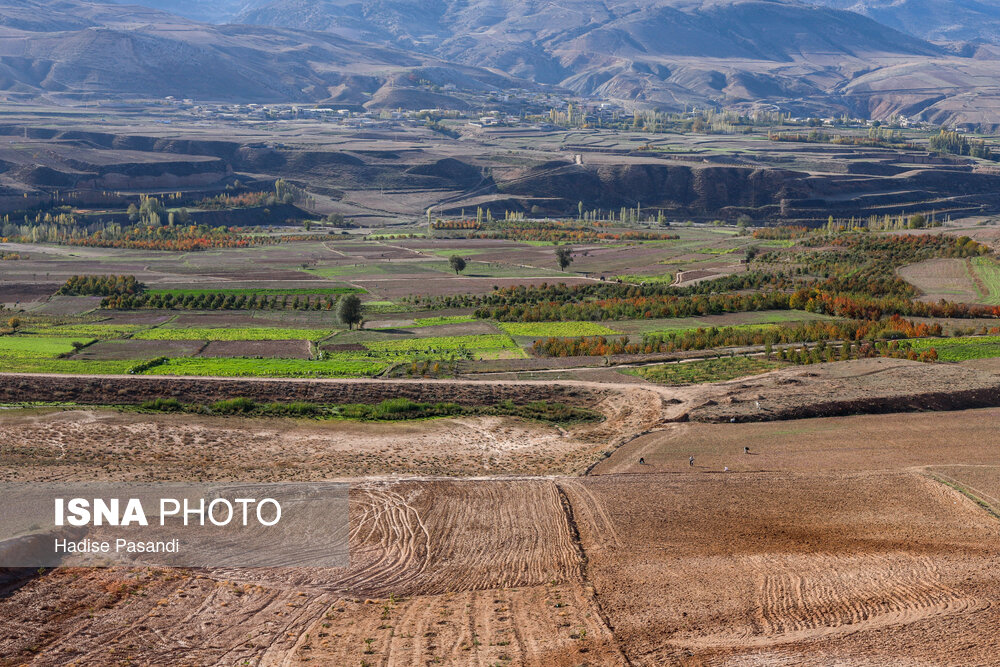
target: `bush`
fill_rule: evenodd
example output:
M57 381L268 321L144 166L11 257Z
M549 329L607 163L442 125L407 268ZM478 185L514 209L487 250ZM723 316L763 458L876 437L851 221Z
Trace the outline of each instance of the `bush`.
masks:
M169 358L163 356L142 362L128 369L128 374L140 374L146 371L164 364L168 362Z
M398 415L426 410L429 405L417 403L407 398L397 398L384 400L373 408L373 414L375 418L386 418L394 415Z
M313 416L322 412L321 407L313 403L301 402L294 402L286 404L273 403L265 407L264 412L267 414L282 414L290 416Z
M181 411L184 406L175 398L158 398L153 400L144 402L140 406L141 409L146 410L151 410L167 412L172 412Z
M210 408L212 412L220 414L244 414L254 412L259 408L256 402L251 399L242 397L227 399L221 400L211 404Z

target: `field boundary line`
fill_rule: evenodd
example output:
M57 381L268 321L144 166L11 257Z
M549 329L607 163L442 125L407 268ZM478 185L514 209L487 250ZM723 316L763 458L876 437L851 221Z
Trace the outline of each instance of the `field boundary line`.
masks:
M945 474L927 471L926 473L927 477L951 489L970 500L992 517L1000 521L1000 512L994 509L992 505L984 499L977 495L978 491Z
M631 667L633 663L623 649L615 634L614 627L599 600L596 588L590 580L588 572L589 559L584 548L574 513L572 502L560 483L554 482L559 496L571 541L576 549L579 557L579 573L581 586L584 594L589 597L603 625L607 630L611 638L613 645L626 665Z

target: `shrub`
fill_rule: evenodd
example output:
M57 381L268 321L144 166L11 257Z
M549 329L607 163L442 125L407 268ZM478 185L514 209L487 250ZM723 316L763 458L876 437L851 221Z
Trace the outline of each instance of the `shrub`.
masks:
M142 362L131 367L128 371L129 374L140 374L146 371L164 364L168 362L169 358L161 356L153 359Z
M158 398L153 400L144 402L140 406L141 409L146 410L151 410L167 412L174 412L182 410L184 406L175 398Z
M220 400L210 405L211 412L222 414L242 414L254 412L258 407L253 399L242 397Z

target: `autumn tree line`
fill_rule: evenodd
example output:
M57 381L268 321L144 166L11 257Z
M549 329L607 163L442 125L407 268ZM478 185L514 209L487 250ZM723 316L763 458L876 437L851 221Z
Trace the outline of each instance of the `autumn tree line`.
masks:
M175 294L167 292L155 293L139 294L118 294L106 297L101 303L101 308L117 310L148 309L215 310L294 310L331 311L335 309L339 298L337 294L318 295L260 294L235 294L231 292L210 292Z
M62 295L85 296L126 296L143 295L146 286L131 275L73 275L59 289L55 294Z

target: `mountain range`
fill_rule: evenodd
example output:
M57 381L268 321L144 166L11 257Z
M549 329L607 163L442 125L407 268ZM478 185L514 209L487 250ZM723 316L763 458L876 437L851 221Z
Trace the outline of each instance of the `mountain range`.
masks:
M414 79L478 88L524 86L526 81L625 104L678 110L690 106L774 105L800 115L850 114L877 117L902 114L936 122L996 125L1000 96L1000 46L992 45L990 22L1000 20L1000 0L897 0L890 2L815 0L823 5L790 0L565 0L559 4L537 0L215 0L137 0L146 6L115 6L111 0L0 0L0 89L22 94L81 95L122 94L264 101L303 101L412 106L461 106L459 99L412 88Z
M10 98L57 98L84 99L108 97L159 98L170 96L218 101L259 102L334 102L342 106L408 106L462 106L461 100L413 88L411 82L420 79L443 85L450 83L464 89L495 90L527 83L480 68L447 63L428 55L348 40L332 34L250 25L215 25L197 22L151 8L74 0L0 0L0 89ZM409 100L395 92L409 89L414 93Z
M977 42L1000 44L1000 0L812 0L818 4L859 13L886 25L924 39L940 42Z

